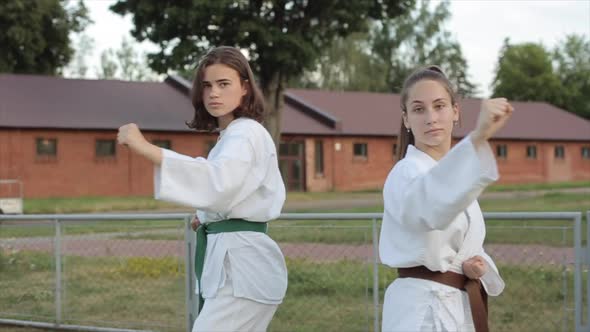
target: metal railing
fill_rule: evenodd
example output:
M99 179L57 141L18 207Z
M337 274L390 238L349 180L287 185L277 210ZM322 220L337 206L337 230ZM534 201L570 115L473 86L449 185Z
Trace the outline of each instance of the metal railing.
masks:
M90 331L145 331L145 324L134 322L117 326L100 326L89 324L72 324L72 315L64 313L64 281L77 270L64 272L64 259L86 255L74 241L85 243L88 250L101 250L114 256L131 255L127 246L116 249L122 243L136 245L134 241L143 238L172 236L178 243L178 251L171 251L183 266L184 326L159 326L153 322L155 329L167 328L190 331L195 318L196 300L194 293L193 259L195 240L194 232L190 228L191 214L155 214L97 214L0 216L0 256L3 248L13 247L23 251L43 251L52 250L52 265L55 278L52 291L54 312L51 318L32 320L41 317L29 314L6 312L0 307L0 324L6 324L65 330ZM332 255L341 260L359 262L368 266L368 270L359 265L354 271L359 275L354 282L359 283L364 279L367 302L371 302L365 310L367 324L362 324L367 331L380 331L381 300L383 289L392 281L389 270L380 265L378 255L379 222L382 218L382 213L285 213L268 229L278 235L278 241L288 259L292 253L303 250L303 245L290 245L299 241L309 243L310 239L316 243L301 261L297 259L288 260L289 269L309 269L309 259L324 259L326 247L319 247L326 243L342 243L339 239L314 239L322 228L326 235L339 231L346 240L351 233L358 233L353 240L354 244L344 248L333 246L340 251ZM563 220L569 225L552 229L563 234L564 246L573 249L574 261L562 261L561 293L563 293L563 313L561 330L567 331L571 320L575 331L589 331L590 306L583 315L583 296L584 272L588 269L590 257L588 243L583 247L582 216L581 212L503 212L499 213L483 213L487 221L499 221L494 227L501 230L510 227L517 221L531 221L527 229L542 229L544 221ZM55 228L52 236L47 232L33 236L2 236L2 229L13 231L18 228L49 227ZM108 230L118 222L140 221L148 221L145 225L135 225L133 231ZM568 274L570 264L573 271L573 319L570 320ZM95 231L78 233L79 229L74 229L73 235L63 235L68 229L87 225L91 221L95 223ZM10 284L9 273L4 278L0 260L0 294L9 293L6 285ZM90 249L98 238L101 244L112 240L112 249ZM363 252L352 255L342 252L353 247ZM590 298L590 278L586 277L586 299ZM291 234L300 232L304 240L291 238ZM150 246L163 245L163 241L147 243ZM161 229L152 232L153 224L159 224ZM568 230L573 231L573 238L566 239ZM587 227L586 242L590 237L590 227ZM30 319L14 319L19 314ZM281 315L281 308L290 304L282 304L276 316ZM142 326L138 328L122 327L126 325ZM362 298L356 294L353 302ZM175 225L175 229L170 229L169 225ZM588 210L586 221L590 218Z

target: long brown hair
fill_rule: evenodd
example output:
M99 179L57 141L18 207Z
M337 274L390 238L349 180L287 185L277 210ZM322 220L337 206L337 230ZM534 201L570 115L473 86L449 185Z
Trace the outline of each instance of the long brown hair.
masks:
M192 94L192 102L195 112L194 118L191 122L187 122L188 127L198 130L203 130L211 132L217 130L219 125L217 119L207 111L203 102L203 84L204 72L207 67L216 64L222 64L236 70L241 81L240 84L247 84L247 93L242 98L241 103L233 112L234 118L245 117L251 118L259 122L264 121L264 100L260 91L254 82L254 76L246 58L237 48L226 46L221 46L209 50L200 60L195 72L195 77L193 81Z
M424 80L430 80L439 82L445 89L448 92L451 99L451 103L454 107L456 104L456 95L453 86L439 66L427 66L416 70L405 79L401 93L400 104L402 115L401 125L398 139L397 160L400 160L405 157L408 145L414 145L415 141L413 133L406 127L402 116L407 115L407 109L406 104L408 97L409 91L417 82Z

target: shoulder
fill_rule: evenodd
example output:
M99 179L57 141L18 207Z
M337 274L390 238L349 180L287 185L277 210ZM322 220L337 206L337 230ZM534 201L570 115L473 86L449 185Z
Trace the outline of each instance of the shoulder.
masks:
M397 184L405 183L410 180L422 173L422 168L418 160L410 156L406 156L406 157L397 162L392 169L389 174L386 180L385 187L391 187L394 183Z
M269 133L265 127L260 123L255 120L248 118L242 117L244 118L239 118L233 121L230 127L228 127L228 131L227 135L230 137L237 137L244 138L248 140L255 146L262 146L271 145L274 147L273 141Z
M239 136L252 137L258 135L260 135L267 130L258 122L252 119L248 118L240 118L233 120L227 130L227 136Z
M255 120L248 118L238 118L233 121L229 127L228 127L223 139L229 142L247 142L256 156L256 159L262 161L267 160L268 158L276 155L276 149L273 141L267 129L261 124Z

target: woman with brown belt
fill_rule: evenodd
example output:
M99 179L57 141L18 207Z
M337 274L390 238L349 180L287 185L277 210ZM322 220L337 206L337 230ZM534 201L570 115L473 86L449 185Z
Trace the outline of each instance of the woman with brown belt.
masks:
M504 98L483 100L476 128L451 149L452 130L459 120L459 107L450 82L438 67L432 66L415 71L405 81L401 96L402 121L398 162L389 174L384 187L385 210L380 239L380 258L383 263L398 270L400 276L386 290L383 309L383 331L487 331L487 294L497 296L503 291L504 283L492 259L484 252L485 224L477 199L486 186L498 179L497 167L488 139L507 122L514 109Z

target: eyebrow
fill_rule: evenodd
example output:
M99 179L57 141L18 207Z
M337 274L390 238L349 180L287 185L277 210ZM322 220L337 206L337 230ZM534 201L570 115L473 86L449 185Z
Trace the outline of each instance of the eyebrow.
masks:
M215 81L217 83L226 82L230 82L231 84L231 80L227 78L223 78ZM202 82L203 84L208 83L210 83L210 81L204 80Z
M446 102L446 99L442 97L435 99L432 103L440 102L441 101ZM410 104L420 104L424 103L423 101L419 100L414 100L410 102L412 103Z

